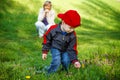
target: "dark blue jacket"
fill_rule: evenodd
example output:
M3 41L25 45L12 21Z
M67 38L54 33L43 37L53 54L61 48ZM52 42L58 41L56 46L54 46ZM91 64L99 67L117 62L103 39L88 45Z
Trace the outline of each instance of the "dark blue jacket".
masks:
M72 62L78 60L77 57L77 45L76 34L74 30L72 33L68 33L65 35L62 34L62 31L60 27L60 23L59 25L55 25L51 26L48 30L44 35L43 45L42 49L43 53L47 53L51 48L55 48L61 51L61 53L64 52L68 52L70 59Z

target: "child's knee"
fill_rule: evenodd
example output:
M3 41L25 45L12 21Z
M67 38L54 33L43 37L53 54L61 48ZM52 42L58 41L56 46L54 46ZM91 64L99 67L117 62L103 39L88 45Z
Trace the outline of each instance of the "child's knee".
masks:
M35 26L40 28L44 28L45 26L42 22L38 21L35 23Z
M62 62L62 63L66 65L70 63L71 62L67 59L63 59Z
M61 61L60 57L55 57L53 60L53 64L56 65L60 65Z
M69 65L70 63L70 59L68 58L64 58L63 57L62 62L64 65Z

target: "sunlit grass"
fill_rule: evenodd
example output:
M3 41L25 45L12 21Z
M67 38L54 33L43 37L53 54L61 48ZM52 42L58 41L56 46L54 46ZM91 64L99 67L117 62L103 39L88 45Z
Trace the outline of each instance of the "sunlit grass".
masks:
M101 0L78 0L74 1L72 0L68 1L60 0L61 1L56 0L52 0L53 6L56 12L56 14L60 12L64 12L69 9L73 9L77 10L80 14L82 19L82 24L80 28L75 29L77 33L78 39L78 52L79 50L78 58L83 66L79 69L75 69L72 64L70 67L70 72L73 74L69 76L68 77L64 71L53 74L48 78L49 77L46 77L44 73L40 74L36 73L36 71L38 71L44 67L44 66L49 65L51 60L51 56L49 52L47 60L43 61L41 58L42 39L39 39L37 36L36 29L34 23L36 22L38 14L39 8L42 7L44 0L14 0L10 1L8 0L6 1L4 0L0 2L0 15L0 50L0 61L1 65L0 66L0 80L25 80L26 76L30 76L30 80L49 80L47 79L54 80L76 80L76 78L79 80L115 80L120 79L119 75L120 67L119 69L120 63L119 65L120 59L120 29L119 24L118 24L120 20L119 17L120 12L119 9L119 2L116 0L110 0L112 1L106 0L107 1ZM60 21L57 17L55 21L55 22L59 22Z

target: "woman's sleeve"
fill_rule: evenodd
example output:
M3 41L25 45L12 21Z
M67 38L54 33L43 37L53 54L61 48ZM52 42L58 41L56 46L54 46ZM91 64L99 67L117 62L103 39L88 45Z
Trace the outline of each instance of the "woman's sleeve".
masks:
M49 23L51 24L55 24L54 19L55 21L55 11L53 10L51 10L48 16Z
M38 17L38 21L42 21L44 17L45 13L43 9L40 9L39 12Z
M55 11L53 10L52 12L51 19L53 22L54 24L55 16Z

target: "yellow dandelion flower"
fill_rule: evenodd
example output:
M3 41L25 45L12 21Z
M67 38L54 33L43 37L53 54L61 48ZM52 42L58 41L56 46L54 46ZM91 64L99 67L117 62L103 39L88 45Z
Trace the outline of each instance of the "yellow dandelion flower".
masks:
M30 79L30 76L26 76L26 79Z
M86 67L84 66L86 65L82 64L82 68Z

